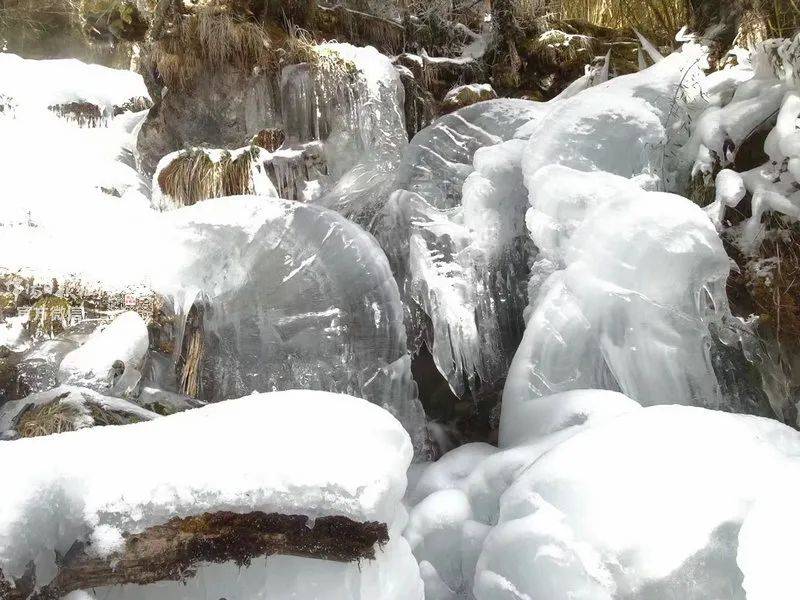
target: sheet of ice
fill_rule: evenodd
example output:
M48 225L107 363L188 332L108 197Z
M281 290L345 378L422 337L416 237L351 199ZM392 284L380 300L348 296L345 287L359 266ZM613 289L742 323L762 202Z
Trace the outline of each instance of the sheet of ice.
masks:
M369 211L370 201L392 178L402 151L408 142L405 128L404 89L398 73L389 58L372 47L358 47L345 43L325 43L314 47L323 62L332 60L340 65L336 68L312 70L308 65L293 65L284 69L281 80L282 97L286 113L286 128L290 143L323 140L325 163L334 185L314 201L324 206L338 210L347 216L358 211Z
M30 560L35 562L38 573L48 573L57 551L63 555L77 539L89 541L94 531L139 532L170 519L224 510L240 513L259 511L318 516L339 515L358 521L376 521L389 524L402 517L400 506L413 449L406 431L389 413L363 400L342 395L304 390L250 396L147 422L119 427L96 428L33 439L0 442L0 463L13 486L5 487L0 505L0 567L6 577L20 578ZM302 423L301 429L286 425Z

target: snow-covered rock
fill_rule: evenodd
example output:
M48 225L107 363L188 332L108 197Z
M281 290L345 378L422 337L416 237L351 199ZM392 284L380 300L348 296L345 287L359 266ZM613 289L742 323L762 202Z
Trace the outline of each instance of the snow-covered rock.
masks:
M94 331L83 344L65 356L59 365L59 379L62 384L79 385L107 392L113 390L112 394L120 397L128 395L138 385L141 375L141 370L149 342L147 327L143 319L137 313L130 311L118 316L109 324Z
M467 84L454 87L444 97L441 104L441 108L443 112L450 112L479 102L497 98L497 94L490 84L486 83L484 84Z

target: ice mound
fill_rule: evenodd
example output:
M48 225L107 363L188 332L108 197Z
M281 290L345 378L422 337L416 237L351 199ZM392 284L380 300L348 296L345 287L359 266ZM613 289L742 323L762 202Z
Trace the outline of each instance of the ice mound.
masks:
M635 411L568 439L537 460L501 497L499 522L486 539L477 568L474 592L479 600L506 598L510 588L531 596L605 598L622 597L655 600L677 597L703 599L722 596L743 598L742 575L737 566L738 531L758 495L783 481L787 465L796 465L800 439L794 431L774 421L689 407L663 406ZM773 542L765 540L760 550L768 550ZM533 564L519 557L540 557Z
M644 405L678 403L724 408L709 354L709 323L723 317L727 308L725 286L730 264L717 233L702 210L682 196L644 190L626 178L599 172L586 173L560 166L543 167L528 182L534 201L528 215L528 228L541 253L534 268L530 292L531 307L525 334L510 370L503 396L502 421L511 426L538 396L574 389L593 388L620 390Z
M406 497L412 506L405 534L419 562L428 598L489 600L517 598L621 598L660 600L674 597L704 599L715 597L750 598L750 593L773 594L753 597L789 598L794 583L779 574L777 557L774 570L768 558L777 540L791 539L776 529L781 519L790 518L792 495L787 496L787 482L796 473L800 434L773 420L680 406L641 407L615 391L579 390L542 398L539 407L516 430L529 432L526 437L515 437L501 426L501 436L509 442L499 450L475 444L458 448L427 468Z
M41 438L0 443L0 460L7 478L15 484L5 489L0 507L0 569L7 580L20 578L31 560L36 566L37 584L44 585L53 569L57 551L62 557L76 541L88 542L99 557L109 557L125 548L123 534L139 533L171 519L224 511L243 514L259 511L311 517L342 516L357 522L373 521L390 525L403 515L399 504L405 490L407 468L414 452L407 433L390 414L364 400L323 392L295 391L251 396L147 422L120 427L96 428ZM352 570L344 570L350 579L356 575ZM286 426L293 423L304 423L302 428Z
M510 98L477 103L442 117L414 137L405 152L395 180L387 190L388 199L361 203L359 194L334 208L370 228L387 254L406 303L414 351L426 342L440 371L458 396L490 397L499 390L523 331L522 312L527 302L526 283L534 250L523 228L523 215L527 206L522 167L525 143L517 131L547 121L562 99L547 104ZM594 71L582 79L582 87L604 80Z

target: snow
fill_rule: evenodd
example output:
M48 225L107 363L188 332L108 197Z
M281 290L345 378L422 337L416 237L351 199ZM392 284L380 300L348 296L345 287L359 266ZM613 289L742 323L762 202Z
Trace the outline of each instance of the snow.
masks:
M106 116L110 116L115 107L121 107L130 101L142 98L149 100L149 95L140 75L130 71L113 69L97 65L90 65L74 59L48 60L30 60L8 53L0 53L0 92L15 102L18 111L38 110L61 104L76 103L89 103L99 107Z
M385 411L361 399L323 392L294 391L250 396L147 422L119 427L102 427L40 438L0 443L0 463L4 465L4 477L15 484L5 489L0 511L0 567L6 577L20 578L30 560L41 574L54 559L53 551L65 553L76 540L88 540L94 534L110 552L117 533L137 533L171 519L219 511L299 514L314 517L340 515L359 521L375 521L390 524L403 515L398 506L406 488L406 472L414 452L409 438L399 423ZM287 427L288 423L304 423L303 428Z
M740 587L740 576L736 564L736 531L752 503L764 489L778 482L786 465L795 463L800 441L795 431L773 421L688 407L664 406L637 410L568 439L538 460L506 491L501 501L499 525L490 533L477 569L475 593L478 599L501 598L504 585L513 585L533 597L548 585L564 591L591 593L588 597L614 597L621 593L632 598L658 599L675 597L708 598ZM545 560L535 578L513 559L513 554L536 555L555 545L559 554Z
M747 595L747 600L788 600L795 595L796 581L793 558L796 554L797 543L800 538L800 529L795 518L785 518L792 513L800 496L800 489L797 484L799 474L795 466L783 474L778 484L772 489L764 491L747 514L738 535L737 564L744 577L742 585Z

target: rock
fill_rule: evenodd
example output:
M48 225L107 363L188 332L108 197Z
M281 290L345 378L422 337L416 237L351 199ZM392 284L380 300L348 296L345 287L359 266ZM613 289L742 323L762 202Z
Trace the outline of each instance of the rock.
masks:
M498 98L497 94L490 84L469 84L455 87L448 92L442 101L441 108L441 113L448 113L482 101Z

